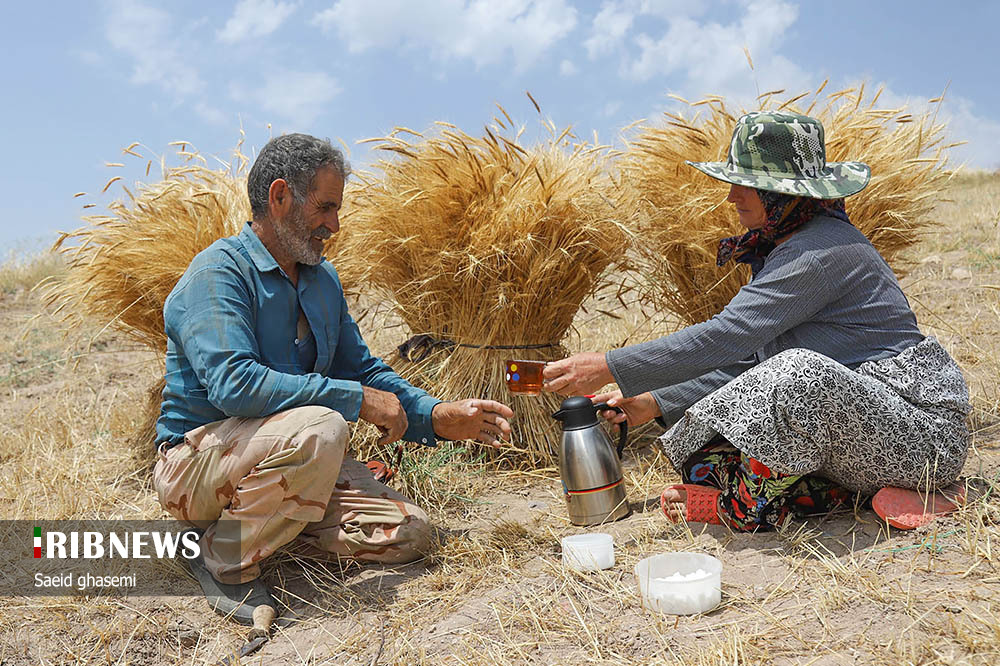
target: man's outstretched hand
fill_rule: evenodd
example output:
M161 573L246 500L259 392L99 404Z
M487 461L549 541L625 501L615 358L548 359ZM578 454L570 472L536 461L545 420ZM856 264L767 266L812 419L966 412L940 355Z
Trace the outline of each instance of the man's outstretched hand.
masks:
M453 402L442 402L436 405L432 412L432 423L436 435L445 439L454 440L473 439L495 447L500 447L500 440L510 436L512 430L508 419L513 418L513 411L505 404L491 400L475 399L467 399Z

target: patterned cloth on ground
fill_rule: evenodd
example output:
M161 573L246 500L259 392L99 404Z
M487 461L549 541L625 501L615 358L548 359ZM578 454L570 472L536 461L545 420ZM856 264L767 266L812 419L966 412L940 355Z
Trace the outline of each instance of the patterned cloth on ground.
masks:
M801 516L824 514L853 499L853 494L828 479L814 475L788 475L775 472L759 461L748 456L719 437L690 456L682 467L681 472L684 483L710 486L722 490L719 500L720 517L733 529L739 531L751 531L779 527L790 513Z
M869 494L889 485L907 488L938 488L955 480L965 462L970 437L964 420L970 409L967 386L957 365L935 339L930 337L894 357L862 364L855 372L822 354L794 348L767 359L693 405L659 441L675 468L680 469L692 454L720 435L743 453L782 475L818 474L852 491Z

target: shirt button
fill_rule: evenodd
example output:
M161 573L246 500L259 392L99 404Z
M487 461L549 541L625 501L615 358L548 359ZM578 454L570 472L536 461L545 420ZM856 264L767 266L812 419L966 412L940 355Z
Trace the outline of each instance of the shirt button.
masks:
M299 344L299 340L297 337L294 341L294 344L297 345Z
M425 437L421 439L421 441L423 444L427 444L427 440L428 441L426 437Z

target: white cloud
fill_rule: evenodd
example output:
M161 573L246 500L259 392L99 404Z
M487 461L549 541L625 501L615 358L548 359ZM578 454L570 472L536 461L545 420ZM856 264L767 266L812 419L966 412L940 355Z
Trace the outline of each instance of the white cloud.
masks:
M653 17L662 20L675 20L699 15L707 9L707 4L701 0L605 0L597 14L593 17L589 37L583 42L589 57L593 60L619 50L623 47L626 36L634 23L640 23L642 18Z
M798 8L785 0L740 0L737 17L726 23L701 19L707 4L693 0L673 0L667 3L648 0L613 0L604 3L594 18L584 45L591 60L617 55L621 60L621 72L624 77L639 82L669 78L687 96L700 97L707 94L717 94L749 106L753 105L757 93L778 87L796 91L807 88L811 78L804 69L777 52L784 32L797 20ZM743 47L749 49L756 68L751 72Z
M378 3L367 0L338 0L333 6L315 15L314 22L325 31L336 33L352 53L400 47L409 50L426 51L439 60L461 59L471 60L477 67L513 61L515 69L523 70L533 64L553 45L564 37L576 26L577 11L563 0L442 0L432 3L418 3L407 0L384 0Z
M602 110L602 115L606 117L610 117L615 115L622 107L623 105L622 101L618 100L614 100L606 103Z
M568 59L563 59L560 63L559 71L562 76L570 76L575 75L578 71L578 69L574 62Z
M595 59L612 51L620 45L625 35L631 27L639 8L636 2L605 2L593 19L591 34L584 42L584 46L590 59Z
M329 102L341 92L341 88L336 80L324 72L304 72L288 70L271 71L266 75L261 85L250 89L239 86L233 86L230 91L234 99L241 102L250 103L287 121L297 129L306 130L324 111Z
M826 73L805 68L797 53L783 54L784 35L798 20L799 8L787 0L738 0L727 13L733 17L724 22L704 19L707 4L698 0L604 0L592 21L582 45L591 61L612 57L619 58L622 77L641 83L654 82L694 102L708 93L723 96L732 111L757 108L757 95L771 90L784 90L783 98L817 89ZM925 97L907 96L886 89L880 97L879 106L890 108L904 106L915 115L936 109L938 121L947 123L946 142L968 141L948 151L950 165L967 164L976 168L1000 168L996 147L1000 144L1000 123L990 117L990 110L977 109L971 100L956 94L947 94L943 106L932 109ZM664 110L691 112L689 106L667 101L645 116L654 119ZM827 85L828 92L860 84L848 73ZM604 117L615 115L614 102L610 102L601 110ZM755 67L751 71L743 47L749 50ZM872 93L878 86L868 85Z
M950 151L950 164L957 166L964 163L973 168L1000 170L1000 156L997 152L997 148L1000 144L1000 122L983 116L976 112L975 106L972 101L961 97L954 96L945 98L942 117L949 124L945 135L952 141L967 141L965 145L959 146Z
M197 102L194 106L196 113L209 123L220 126L228 125L230 120L229 116L219 109L204 102Z
M232 16L217 34L219 40L226 43L234 43L246 39L251 39L268 35L275 31L295 10L296 6L291 3L276 2L275 0L241 0L236 6Z
M803 71L775 53L775 49L782 35L797 19L797 7L780 0L756 0L745 5L742 17L737 21L725 25L713 22L700 23L695 19L684 17L668 21L668 30L657 39L641 33L635 41L641 53L625 67L631 77L641 81L680 71L692 82L700 82L704 92L723 92L732 88L752 90L754 76L783 81L784 85L795 84L789 77L802 82L807 79ZM751 73L743 48L750 50L756 69Z
M131 57L133 61L132 82L139 84L149 84L158 85L179 99L195 94L203 89L204 84L197 70L185 57L187 51L178 48L178 40L168 12L137 3L119 0L110 5L109 17L105 29L106 37L113 47Z

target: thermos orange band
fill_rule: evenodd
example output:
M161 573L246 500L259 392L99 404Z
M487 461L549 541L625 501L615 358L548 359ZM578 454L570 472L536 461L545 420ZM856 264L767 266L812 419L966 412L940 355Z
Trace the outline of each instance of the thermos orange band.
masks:
M566 494L571 495L577 495L593 493L610 489L622 484L624 479L622 478L614 482L603 486L590 489L582 490L566 490Z

